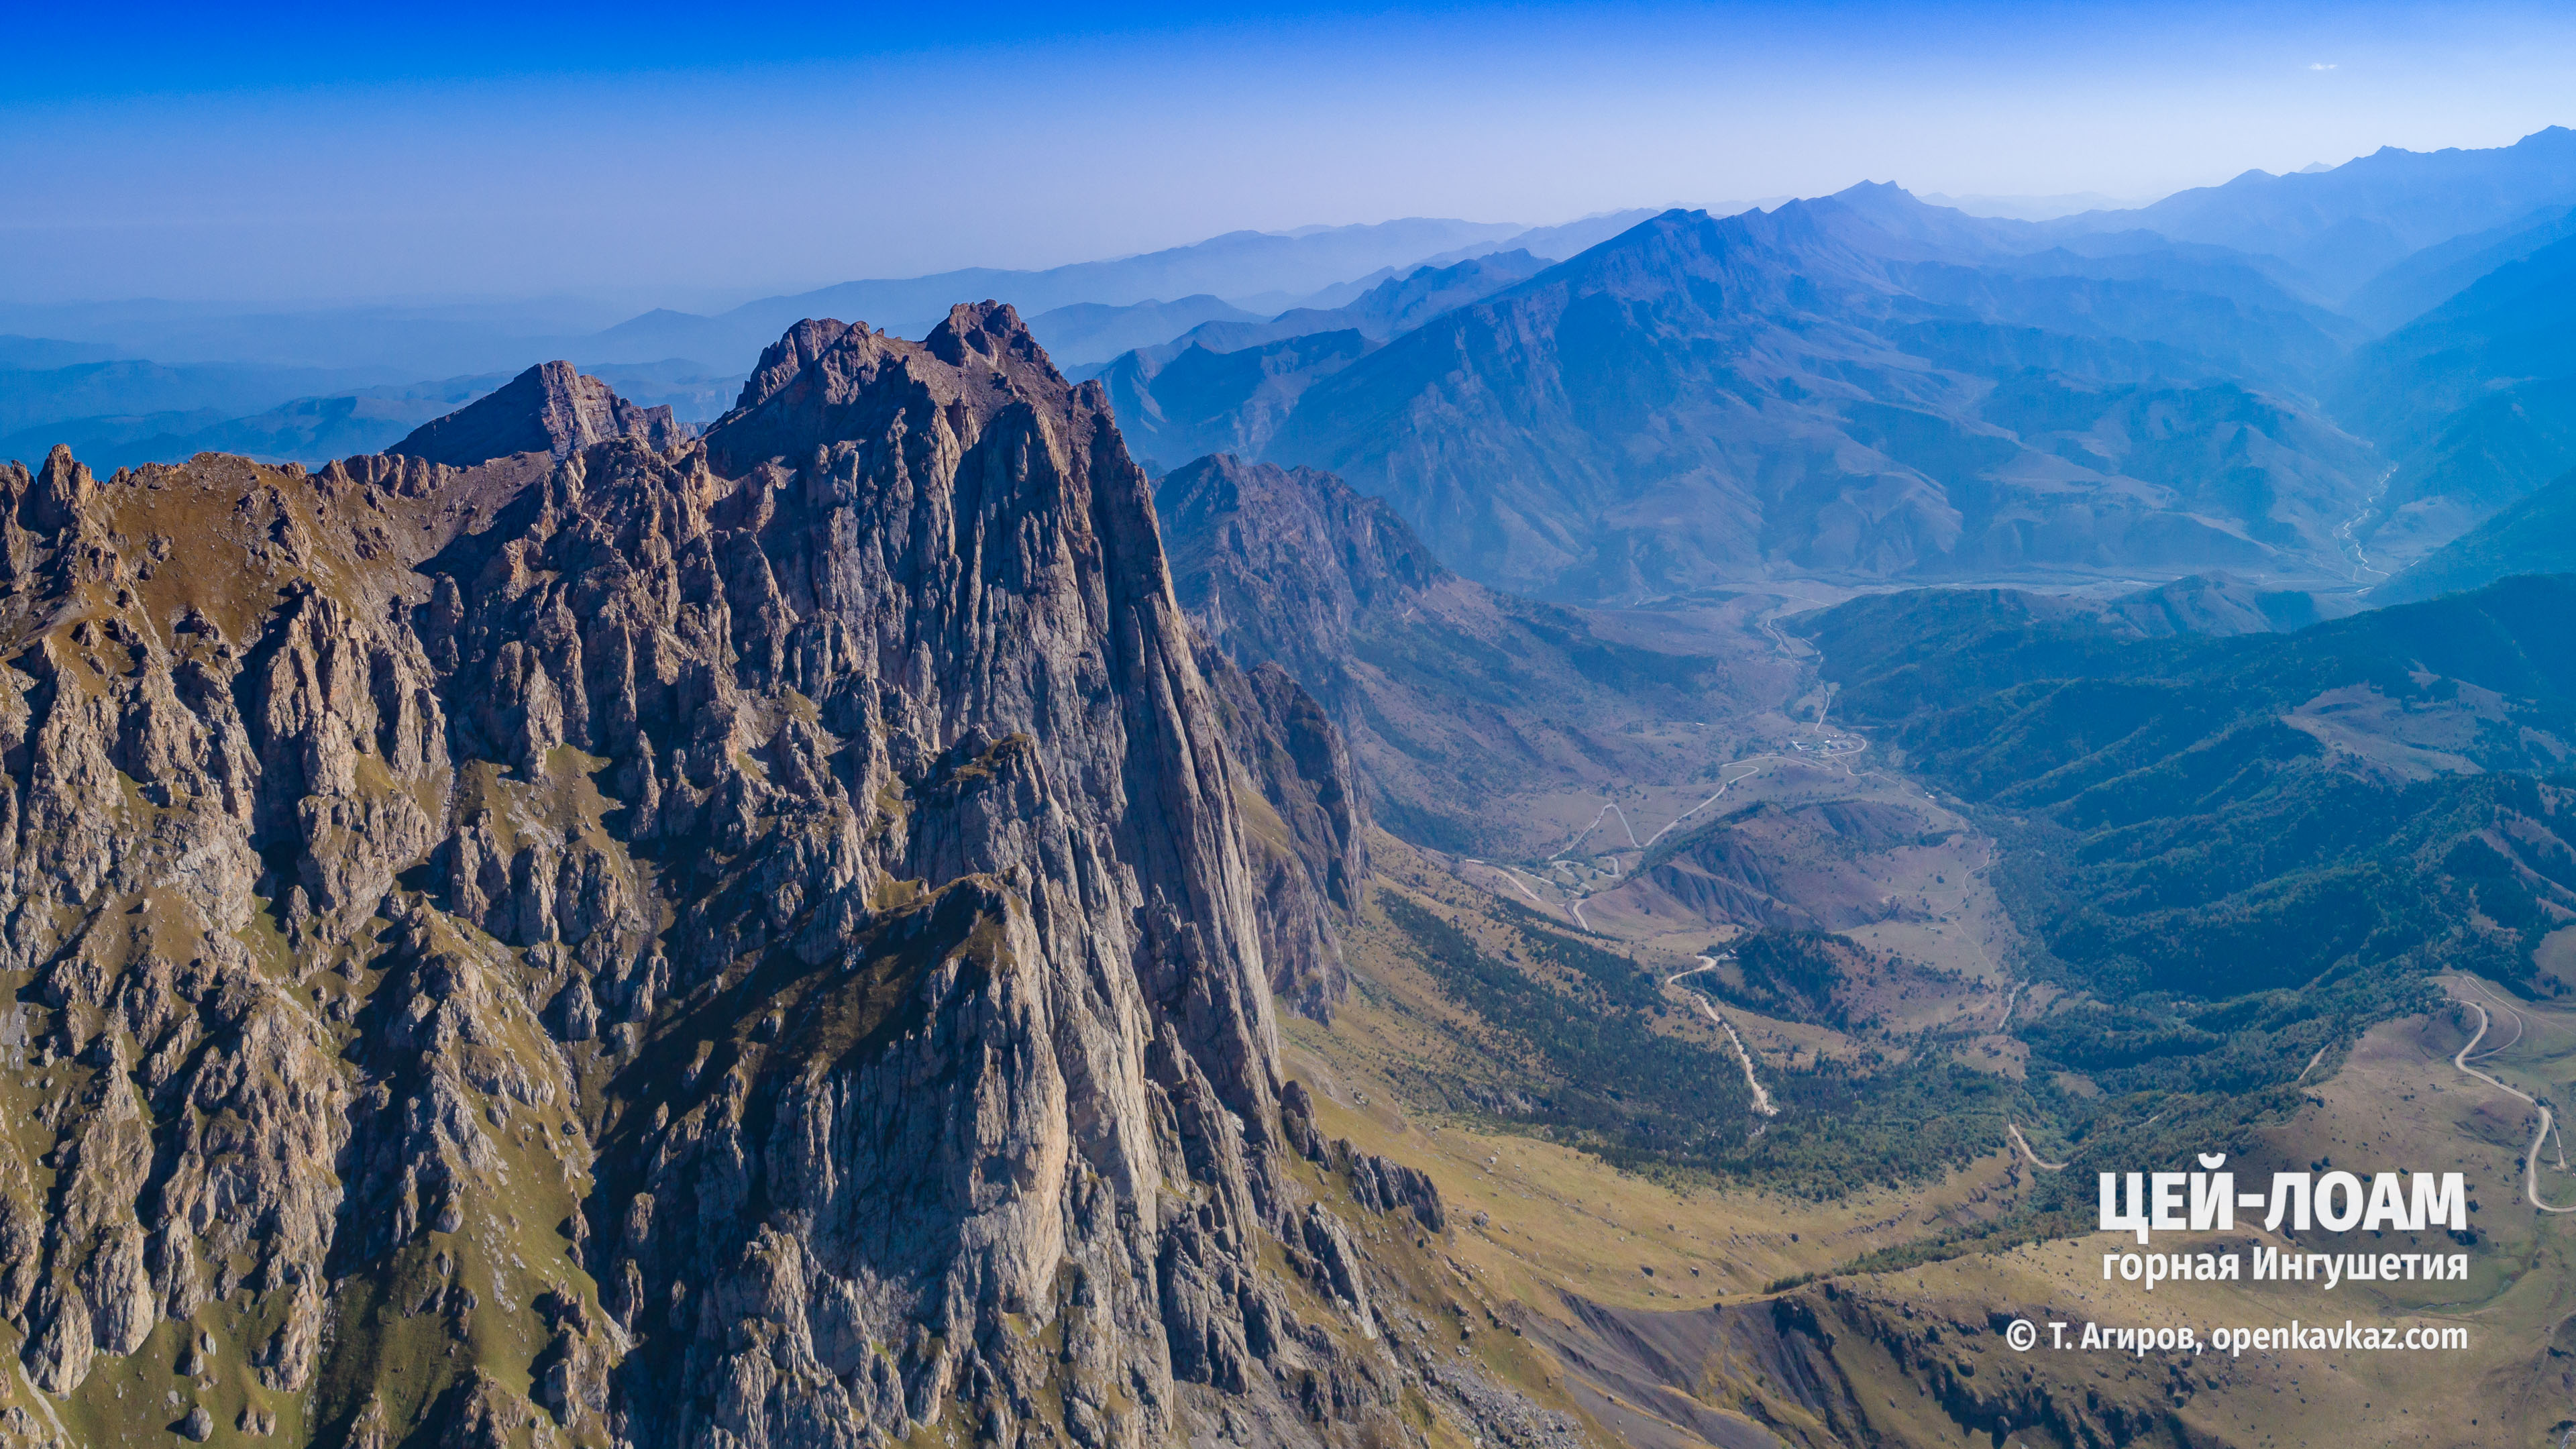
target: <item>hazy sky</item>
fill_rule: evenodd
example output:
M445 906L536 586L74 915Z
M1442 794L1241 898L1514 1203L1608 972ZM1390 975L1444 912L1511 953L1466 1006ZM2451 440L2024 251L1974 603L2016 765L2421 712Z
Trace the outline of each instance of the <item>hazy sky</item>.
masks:
M248 20L213 7L17 6L6 23L16 60L0 103L0 300L448 298L584 291L687 306L865 276L908 275L966 265L1043 266L1188 242L1220 232L1427 215L1544 223L1626 206L1831 191L1861 179L1895 180L1918 192L2151 194L2398 147L2492 146L2576 117L2576 18L2563 6L1933 5L1290 5L1229 17L1207 6L991 2L887 7L580 5L271 8Z

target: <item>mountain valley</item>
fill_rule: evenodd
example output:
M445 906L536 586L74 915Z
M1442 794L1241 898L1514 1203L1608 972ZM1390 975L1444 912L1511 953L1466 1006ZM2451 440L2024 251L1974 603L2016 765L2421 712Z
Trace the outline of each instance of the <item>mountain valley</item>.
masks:
M104 342L10 341L0 529L0 1449L214 1442L384 1449L1323 1446L1339 1449L2557 1444L2576 1426L2569 1170L2552 1115L2576 1074L2576 353L2562 339L2576 132L2483 151L2397 152L2038 222L1968 214L1881 183L1749 209L1619 211L1556 228L1427 220L1258 234L1038 272L971 269L635 318L525 359L419 383L357 361L147 364ZM2120 1281L2107 1177L2213 1169L2255 1189L2279 1173L2461 1172L2470 1227L2365 1228L2368 1254L2462 1255L2463 1278ZM2201 1330L2303 1317L2465 1330L2457 1352L2336 1355L2033 1351L2014 1323ZM2346 1239L2247 1210L2212 1227L2158 1229L2157 1252L2338 1251Z

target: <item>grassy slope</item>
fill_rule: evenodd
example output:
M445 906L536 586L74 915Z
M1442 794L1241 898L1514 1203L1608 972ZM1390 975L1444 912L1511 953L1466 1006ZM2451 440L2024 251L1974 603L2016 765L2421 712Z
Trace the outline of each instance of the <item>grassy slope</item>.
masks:
M2159 1132L2168 1123L2105 1123L2103 1150L2162 1166L2162 1155L2224 1146L2239 1169L2258 1175L2323 1159L2359 1170L2416 1166L2469 1172L2480 1238L2467 1284L2321 1287L2293 1284L2103 1285L2089 1218L2059 1240L1988 1239L1917 1261L1905 1248L2012 1221L2090 1176L2036 1172L2002 1147L1916 1187L1864 1189L1824 1202L1686 1171L1627 1171L1475 1105L1475 1096L1545 1080L1515 1040L1461 1007L1381 909L1370 911L1351 941L1355 996L1333 1026L1287 1024L1287 1069L1314 1088L1324 1131L1430 1172L1450 1207L1452 1229L1435 1253L1460 1288L1527 1332L1468 1345L1494 1371L1621 1442L1687 1443L1697 1415L1760 1419L1790 1443L1954 1444L2004 1418L2026 1447L2069 1445L2068 1424L2127 1422L2137 1444L2341 1445L2536 1441L2565 1415L2549 1335L2568 1310L2569 1227L2519 1204L2517 1166L2533 1120L2521 1104L2461 1076L2448 1059L2467 1037L2458 1012L2402 1017L2377 1026L2228 1138ZM2240 1359L2008 1354L1987 1321L1996 1312L2115 1326L2318 1323L2469 1324L2473 1341L2465 1355L2248 1354ZM1809 1321L1830 1337L1830 1421L1730 1340L1750 1313ZM1652 1397L1605 1371L1610 1343L1590 1337L1569 1293L1701 1346ZM2481 1065L2544 1097L2576 1079L2576 1009L2518 1004L2527 1026L2514 1047ZM1500 950L1509 913L1482 914L1480 892L1390 842L1382 858L1402 895ZM2544 1192L2576 1202L2576 1182L2545 1152ZM1714 1041L1676 1014L1674 1040ZM1813 1273L1820 1280L1774 1294L1768 1287ZM2264 1234L2241 1226L2232 1241L2241 1251ZM2377 1240L2373 1251L2413 1251L2412 1242Z

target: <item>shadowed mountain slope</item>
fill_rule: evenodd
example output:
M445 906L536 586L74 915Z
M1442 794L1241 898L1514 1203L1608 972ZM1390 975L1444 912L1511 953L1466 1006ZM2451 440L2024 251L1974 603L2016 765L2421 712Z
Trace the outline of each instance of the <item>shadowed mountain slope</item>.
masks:
M2377 441L2398 465L2363 537L2401 563L2419 557L2576 464L2576 303L2576 237L2553 242L2487 275L2427 314L2357 353L2340 373L2335 397L2339 416Z
M1538 788L1588 786L1670 770L1677 747L1638 728L1652 721L1706 721L1734 686L1711 658L1644 649L1604 632L1582 611L1524 600L1466 581L1444 568L1384 504L1356 495L1331 476L1218 456L1199 459L1162 479L1155 494L1179 599L1222 653L1246 666L1276 665L1304 686L1341 727L1372 794L1373 812L1400 835L1455 851L1524 849L1538 838L1512 826L1510 800Z
M2411 602L2484 587L2499 580L2520 575L2576 573L2576 472L2569 472L2515 502L2370 593L2372 604Z
M2361 323L2383 332L2402 327L2499 269L2576 233L2576 205L2554 203L2499 227L2467 234L2424 248L2378 276L2343 304L2343 312Z
M2267 591L2226 575L2193 575L2111 600L2102 607L2102 617L2134 629L2143 637L2157 638L2180 634L2220 636L2301 629L2320 620L2313 596L2299 591Z

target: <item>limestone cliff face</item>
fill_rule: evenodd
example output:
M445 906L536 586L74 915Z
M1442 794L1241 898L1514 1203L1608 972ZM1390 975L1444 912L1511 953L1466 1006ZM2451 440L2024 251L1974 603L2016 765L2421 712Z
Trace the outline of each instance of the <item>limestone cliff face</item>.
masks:
M996 1443L1161 1444L1223 1426L1248 1443L1411 1437L1394 1410L1408 1371L1381 1343L1355 1214L1398 1210L1398 1194L1372 1190L1336 1212L1282 1134L1273 994L1325 1011L1339 989L1325 932L1365 864L1338 738L1285 676L1224 673L1222 705L1170 585L1148 489L1093 386L1066 384L1007 307L961 308L920 344L826 321L792 330L702 441L620 432L449 467L417 455L353 459L314 475L214 457L97 480L59 449L40 470L0 469L0 931L0 1315L35 1400L0 1406L0 1439L38 1443L214 1424L314 1444L867 1445L932 1427Z

